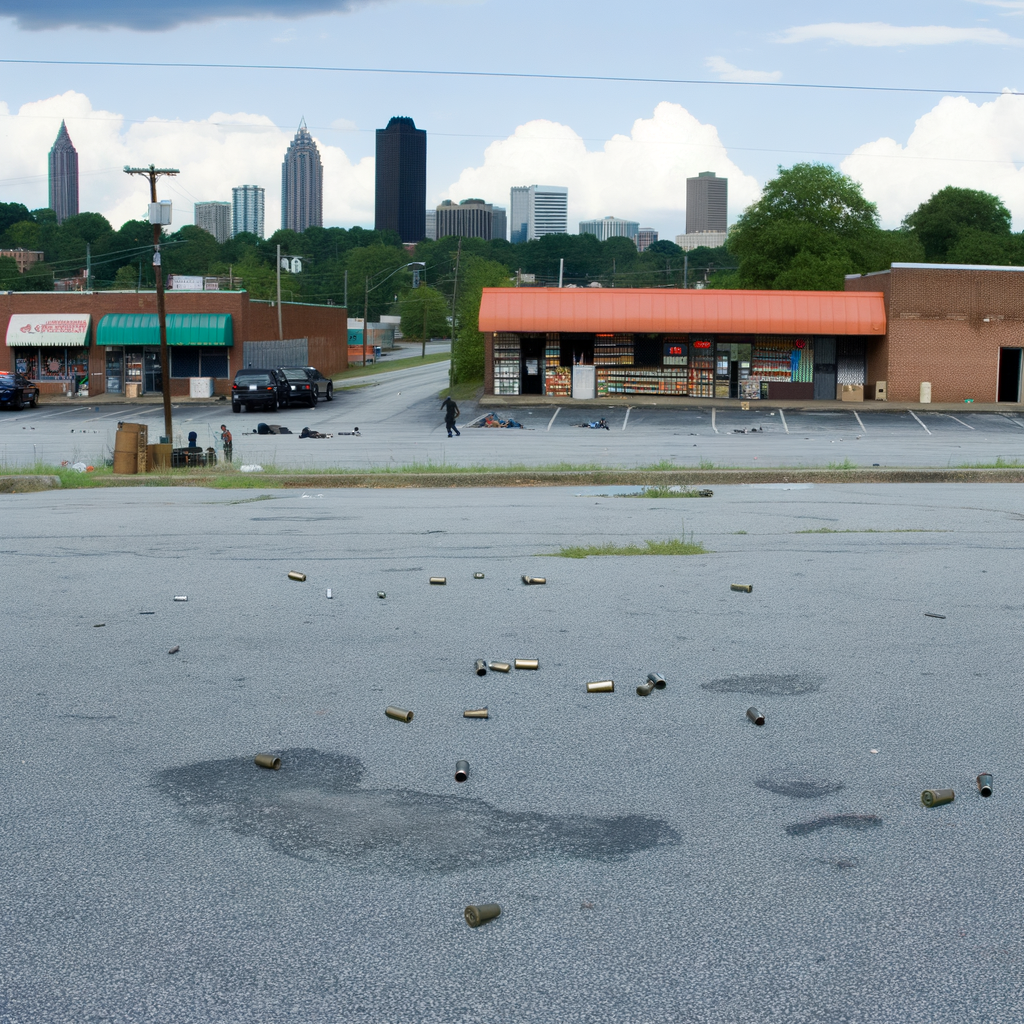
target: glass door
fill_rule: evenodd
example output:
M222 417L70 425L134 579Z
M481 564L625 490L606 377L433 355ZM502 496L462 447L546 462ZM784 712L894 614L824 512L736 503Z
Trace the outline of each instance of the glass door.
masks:
M106 355L106 392L113 394L122 394L124 381L124 348L108 348Z
M144 393L162 392L162 378L160 360L160 350L156 348L147 348L144 352Z

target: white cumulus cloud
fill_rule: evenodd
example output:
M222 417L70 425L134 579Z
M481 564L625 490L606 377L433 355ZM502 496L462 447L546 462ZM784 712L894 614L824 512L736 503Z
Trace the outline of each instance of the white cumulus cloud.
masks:
M772 72L742 69L732 64L719 56L713 56L705 59L705 66L719 75L720 79L724 81L753 83L764 82L778 82L782 76L781 71L772 71Z
M518 127L513 135L487 146L481 166L467 168L441 198L460 200L476 196L507 207L511 186L536 184L568 186L569 231L576 232L579 220L611 215L636 220L659 229L665 238L682 232L686 193L685 178L710 170L729 179L729 202L732 219L761 194L759 184L731 161L714 125L703 124L678 103L661 102L650 117L635 120L630 135L616 134L597 150L588 150L586 142L571 127L548 120L534 120Z
M843 171L863 184L866 197L877 203L884 226L896 227L905 215L946 185L982 190L998 195L1013 213L1018 231L1024 223L1024 136L1024 98L1007 94L979 105L963 97L945 97L918 121L905 144L885 137L858 147L841 165Z
M265 223L268 236L280 226L281 162L295 130L276 127L265 115L215 112L205 119L186 121L152 118L132 124L115 112L94 109L86 95L74 91L23 105L14 114L0 102L0 201L25 203L31 208L47 206L47 155L63 118L79 155L80 209L103 213L116 229L126 220L144 217L148 194L141 180L123 174L123 165L176 167L180 175L160 180L160 195L175 202L174 226L192 222L192 203L198 200L231 200L231 186L256 183L266 189ZM372 158L353 163L342 149L317 141L324 167L324 222L328 224L372 223L374 183Z
M879 22L863 23L837 23L833 22L789 28L779 35L779 41L786 43L798 43L822 39L858 46L879 47L945 45L964 42L998 45L1022 46L1024 42L998 29L939 26L897 26Z

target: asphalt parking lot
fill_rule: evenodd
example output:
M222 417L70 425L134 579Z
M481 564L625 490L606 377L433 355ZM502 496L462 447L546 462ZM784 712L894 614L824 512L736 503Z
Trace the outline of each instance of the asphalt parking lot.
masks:
M50 492L0 497L9 602L1 646L4 871L0 918L0 1021L16 1023L102 1021L503 1022L1016 1024L1024 1001L1020 640L1024 494L1018 485L854 485L716 487L713 499L603 498L597 489L238 492L164 488ZM699 557L552 558L561 544L660 540L686 531L710 549ZM540 670L475 676L473 659L539 658ZM465 905L490 901L502 905L502 916L474 931L462 921ZM664 673L669 686L643 699L634 690L650 670ZM954 787L953 804L923 809L922 789ZM981 770L995 775L995 795L982 800L973 783ZM280 773L252 765L258 750L282 755ZM409 725L384 718L388 703L415 710ZM615 679L614 694L586 694L586 681ZM453 781L456 759L471 761L469 782ZM763 729L744 718L750 704L767 716ZM466 721L462 710L484 706L492 718ZM545 587L523 587L522 573L548 577Z
M174 412L176 443L185 444L188 431L196 430L200 445L219 447L219 424L226 422L234 435L234 461L297 468L341 467L351 469L417 464L546 466L564 463L629 468L666 462L682 467L867 466L913 466L948 467L1024 459L1024 419L1013 414L924 412L880 413L863 408L789 413L754 407L746 414L737 409L584 408L487 410L462 402L461 437L447 439L437 394L447 383L448 364L437 363L363 378L355 389L339 389L333 402L278 411L231 414L230 405L178 405ZM96 464L111 457L118 420L146 422L154 439L163 432L162 408L154 405L96 405L60 400L31 411L0 413L0 464L7 466L83 461ZM489 411L521 421L525 429L478 429L472 426ZM260 421L289 426L292 435L254 435ZM337 436L324 440L299 439L303 426ZM605 417L609 430L582 428L577 425Z

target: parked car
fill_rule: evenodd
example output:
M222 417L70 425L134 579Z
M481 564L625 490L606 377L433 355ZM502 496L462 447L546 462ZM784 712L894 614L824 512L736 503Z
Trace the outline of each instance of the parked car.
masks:
M254 408L264 408L273 411L286 402L286 384L282 374L276 369L267 369L247 368L237 371L232 386L232 412L237 413L241 412L243 405L248 412Z
M22 374L10 371L0 371L0 405L7 405L17 411L23 409L26 404L34 408L37 404L40 392L38 387Z
M310 379L304 368L283 368L278 371L284 379L286 391L285 401L289 404L304 404L314 408L317 403L317 387Z
M303 368L309 376L310 380L314 382L317 388L318 398L328 401L333 401L334 393L333 381L329 378L324 376L314 367L307 366Z

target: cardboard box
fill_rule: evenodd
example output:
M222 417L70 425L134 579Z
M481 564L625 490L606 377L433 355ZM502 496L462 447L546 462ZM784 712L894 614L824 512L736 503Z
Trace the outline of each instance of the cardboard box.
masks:
M878 381L873 385L874 399L877 401L887 401L887 381Z
M843 402L864 402L864 385L854 385L846 384L837 386L837 398Z

